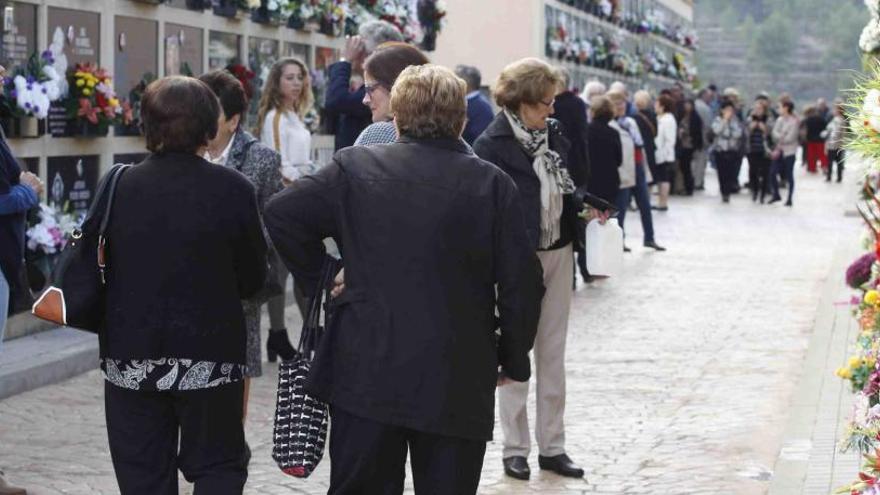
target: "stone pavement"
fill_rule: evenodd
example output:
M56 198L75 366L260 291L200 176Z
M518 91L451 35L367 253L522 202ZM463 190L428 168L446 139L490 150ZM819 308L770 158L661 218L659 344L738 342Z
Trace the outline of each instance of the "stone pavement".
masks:
M816 460L816 471L831 472L833 442L812 442L813 425L839 432L828 412L849 405L835 378L816 367L837 367L845 352L832 350L849 344L847 335L821 340L822 353L811 350L815 326L835 313L831 303L842 291L842 265L856 248L860 231L857 218L843 216L855 196L855 175L850 171L847 184L827 184L818 177L805 177L799 172L794 208L754 205L744 193L722 206L712 174L706 179L710 190L693 198L673 198L668 213L655 213L657 240L669 248L667 254L642 250L638 214L628 214L627 229L633 253L626 255L624 276L577 289L574 300L566 360L568 372L567 442L569 455L587 469L587 480L568 480L538 471L535 451L530 458L534 478L526 483L505 478L500 463L500 436L488 446L480 494L764 494L775 482L774 467L782 466L787 488L775 493L801 493L807 468L795 469L777 460L784 445L784 459ZM75 378L0 401L0 466L15 483L28 487L33 494L117 494L104 428L101 376L95 371ZM270 457L275 374L269 365L265 377L254 381L247 435L254 453L246 494L326 493L329 471L326 457L312 478L298 481L281 474ZM830 329L846 329L845 308ZM809 391L822 390L806 408L804 388ZM836 396L814 377L830 378L826 385L838 387Z

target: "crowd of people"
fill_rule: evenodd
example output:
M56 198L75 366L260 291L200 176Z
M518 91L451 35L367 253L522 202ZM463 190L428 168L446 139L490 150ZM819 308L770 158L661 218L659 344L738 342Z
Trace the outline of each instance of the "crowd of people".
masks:
M195 494L241 494L251 453L244 438L250 380L262 374L261 312L265 304L271 322L266 350L270 361L295 357L284 321L285 295L264 296L267 284L286 286L291 272L297 308L305 315L319 279L329 237L337 243L343 262L328 327L309 379L308 392L331 405L331 494L402 493L408 451L417 493L476 493L487 442L492 438L497 393L503 437L503 468L508 477L530 478L531 429L527 410L530 377L537 381L535 432L539 467L567 477L582 478L585 471L567 455L565 445L565 348L575 271L592 283L586 266L584 224L616 217L621 227L633 201L639 211L645 248L666 251L655 239L653 215L669 211L671 195L690 196L704 189L708 164L716 168L723 202L740 190L740 168L747 157L752 200L778 202L785 187L792 205L795 155L802 145L808 171L843 178L841 138L846 126L840 103L831 110L821 101L798 118L791 98L781 95L776 106L762 93L747 110L735 90L702 89L692 100L679 85L658 94L592 81L576 92L567 73L533 57L513 62L502 70L487 100L478 68L461 65L452 70L435 65L392 26L379 20L361 26L360 35L348 39L341 60L331 67L325 105L334 120L336 156L323 167L311 160L311 135L303 120L314 104L307 65L293 57L277 61L264 86L256 122L246 123L248 100L242 82L223 69L194 78L168 77L150 84L143 98L142 117L149 157L121 177L108 233L112 250L100 351L110 451L121 494L177 494L177 470L195 485ZM4 140L0 140L3 180L0 184L0 235L4 236L0 302L19 289L25 211L37 204L43 185L35 175L21 171ZM22 493L0 479L0 493Z

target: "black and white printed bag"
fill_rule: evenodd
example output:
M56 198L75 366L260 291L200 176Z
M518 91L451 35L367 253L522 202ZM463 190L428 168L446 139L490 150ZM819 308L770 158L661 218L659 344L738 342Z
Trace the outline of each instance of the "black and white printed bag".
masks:
M275 417L274 422L274 436L272 456L282 471L294 477L306 478L313 472L323 456L329 422L329 410L328 405L308 395L304 389L311 366L312 359L320 341L324 320L322 314L332 286L333 280L340 266L338 261L329 257L324 266L321 284L313 299L303 326L296 357L280 363Z

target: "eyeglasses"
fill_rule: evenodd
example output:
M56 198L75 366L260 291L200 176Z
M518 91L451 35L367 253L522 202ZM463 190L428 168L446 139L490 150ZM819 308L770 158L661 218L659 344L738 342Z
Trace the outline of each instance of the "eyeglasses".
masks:
M364 87L366 93L372 97L373 92L378 89L380 88L384 88L384 85L377 83L373 84L365 84Z

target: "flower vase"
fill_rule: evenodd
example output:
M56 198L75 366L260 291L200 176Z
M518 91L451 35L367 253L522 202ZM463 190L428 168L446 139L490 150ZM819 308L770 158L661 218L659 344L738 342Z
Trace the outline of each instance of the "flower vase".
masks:
M108 126L102 126L98 124L94 124L86 120L76 119L72 121L73 127L71 134L74 137L90 138L99 137L106 137L108 134Z
M305 24L301 17L295 15L291 15L288 19L287 23L287 27L293 29L300 30L304 30Z
M9 138L36 138L45 134L45 121L32 116L26 116L24 117L11 117L0 120L5 135Z
M225 4L221 5L213 5L213 11L214 15L229 18L235 18L237 15L239 10L236 5L228 5Z
M186 0L186 8L192 10L196 10L198 11L205 10L211 6L211 0Z

